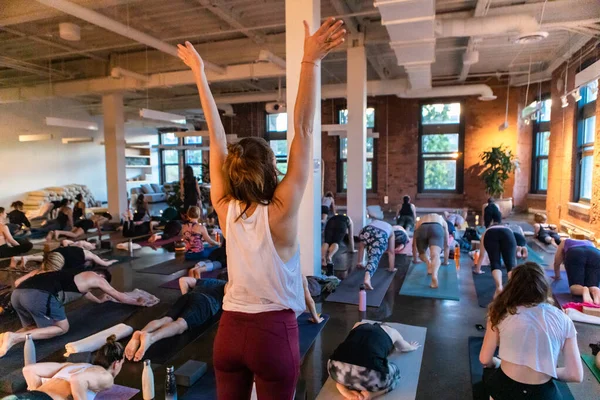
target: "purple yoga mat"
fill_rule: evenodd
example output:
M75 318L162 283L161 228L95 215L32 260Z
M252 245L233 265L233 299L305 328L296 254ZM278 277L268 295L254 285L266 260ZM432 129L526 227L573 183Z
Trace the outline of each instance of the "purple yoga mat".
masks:
M134 397L140 390L128 387L114 384L112 388L98 393L94 400L128 400Z
M581 296L575 296L570 293L569 285L567 277L566 271L561 271L561 279L557 281L551 278L554 276L554 270L546 270L546 277L550 283L553 294L556 300L562 308L564 304L571 302L582 302Z
M164 288L178 290L180 289L178 281L179 281L179 278L176 278L176 279L166 282L159 286L159 287ZM219 275L222 272L227 270L225 269L217 269L219 270L215 270L208 272L206 272L201 274L201 278L211 278L216 279Z
M151 243L147 241L138 242L139 245L149 247L161 247L168 244L173 243L180 239L180 237L176 237L162 240L158 240L153 243Z

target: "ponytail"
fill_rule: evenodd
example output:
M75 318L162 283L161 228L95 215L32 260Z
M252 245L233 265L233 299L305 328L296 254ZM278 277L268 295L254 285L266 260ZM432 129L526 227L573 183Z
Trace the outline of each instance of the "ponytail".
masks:
M106 344L103 345L96 353L93 363L95 365L101 366L107 369L115 362L123 360L124 352L123 345L116 341L116 335L113 334L106 339Z

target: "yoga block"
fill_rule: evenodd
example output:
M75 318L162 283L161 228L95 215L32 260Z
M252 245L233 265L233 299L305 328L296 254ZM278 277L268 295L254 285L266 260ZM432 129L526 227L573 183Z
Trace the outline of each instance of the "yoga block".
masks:
M593 316L600 317L600 308L589 307L583 306L583 313L589 315Z
M206 373L207 369L207 365L206 363L194 360L189 360L180 367L175 371L176 381L178 385L189 387L193 385L197 381Z
M71 354L67 357L67 362L74 363L91 363L92 361L92 353L90 352L83 352L79 353L75 353Z
M112 249L112 242L109 240L102 240L101 242L101 246L99 246L103 249Z
M572 233L572 238L578 240L585 240L586 238L584 234L582 233L574 233L576 232ZM562 234L561 237L563 237ZM567 236L568 238L568 235Z

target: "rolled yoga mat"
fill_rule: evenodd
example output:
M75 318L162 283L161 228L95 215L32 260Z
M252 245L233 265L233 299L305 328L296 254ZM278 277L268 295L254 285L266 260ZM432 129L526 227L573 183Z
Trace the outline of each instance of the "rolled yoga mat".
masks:
M586 354L581 354L581 357L585 364L590 370L592 374L596 379L600 384L600 370L595 364L595 356Z
M105 344L108 337L114 334L117 338L119 340L131 335L133 332L133 328L125 324L121 323L112 327L77 341L68 343L65 346L66 352L64 356L68 358L71 354L85 352L92 352L97 350Z
M468 337L469 348L470 368L473 393L473 400L489 400L490 398L486 388L483 382L484 369L479 360L479 356L483 342L483 337ZM557 381L556 384L563 397L563 400L575 400L566 383Z
M546 277L551 286L552 292L556 300L562 308L564 304L571 302L577 302L579 303L583 301L582 296L575 296L571 294L567 277L566 271L561 270L561 280L553 280L554 270L545 270Z
M438 281L439 287L435 289L430 288L431 280L431 276L427 274L427 268L426 264L422 262L417 264L412 263L401 288L400 294L408 296L453 300L459 301L459 291L457 274L455 260L450 260L447 266L441 265L438 274Z
M360 284L363 284L366 270L357 268L347 277L341 283L334 292L327 297L326 301L340 303L358 305ZM379 267L371 279L371 283L375 290L367 290L367 306L372 307L379 307L388 289L397 272L389 272L386 267Z
M138 271L136 272L142 273L155 274L166 275L170 275L180 271L189 269L193 267L198 261L189 261L176 259L172 259Z
M389 356L389 360L397 365L400 371L400 380L397 387L392 391L376 399L385 400L415 400L416 396L423 354L424 350L423 346L425 342L427 329L422 327L386 322L390 326L399 331L407 342L418 341L421 346L413 352L404 353L396 352ZM344 400L344 398L337 389L334 381L329 377L315 400Z
M329 315L321 315L325 320L318 325L309 322L310 314L304 313L298 317L300 352L300 358L302 361L312 346L317 337L329 319ZM182 396L182 400L213 400L217 398L216 389L216 383L213 366L210 365L205 375L197 382Z
M36 350L37 361L41 361L56 352L62 350L67 343L74 342L115 325L125 320L139 308L135 306L108 302L100 304L87 303L73 310L67 310L67 315L70 326L70 330L66 334L51 339L34 341ZM12 347L5 356L0 359L0 391L8 393L25 389L26 385L21 372L24 364L23 344L19 344ZM12 372L17 372L12 376L7 376Z
M100 392L96 395L95 400L128 400L134 397L140 391L137 389L128 387L114 384L110 389Z

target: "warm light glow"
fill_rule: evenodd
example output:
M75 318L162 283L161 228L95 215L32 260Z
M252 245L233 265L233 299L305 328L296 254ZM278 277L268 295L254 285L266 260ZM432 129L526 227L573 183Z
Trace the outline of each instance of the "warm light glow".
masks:
M98 124L94 122L61 118L50 117L46 117L46 125L51 126L55 126L69 128L73 128L90 130L97 131L98 129Z
M50 140L53 138L53 134L39 134L35 135L19 135L19 141L22 142L41 141Z
M67 138L62 138L61 140L63 144L76 143L82 143L89 142L93 142L93 137L69 137Z

